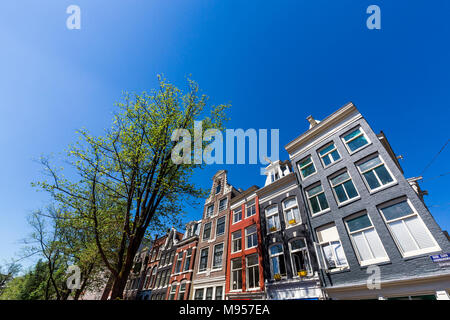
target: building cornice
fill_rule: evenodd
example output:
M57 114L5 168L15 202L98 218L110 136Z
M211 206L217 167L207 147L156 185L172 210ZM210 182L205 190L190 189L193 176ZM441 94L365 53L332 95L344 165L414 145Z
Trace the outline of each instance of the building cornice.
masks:
M260 199L261 198L264 197L263 196L277 191L283 187L287 185L289 185L293 183L297 183L296 179L295 174L294 172L289 173L289 174L262 188L257 190L256 193Z

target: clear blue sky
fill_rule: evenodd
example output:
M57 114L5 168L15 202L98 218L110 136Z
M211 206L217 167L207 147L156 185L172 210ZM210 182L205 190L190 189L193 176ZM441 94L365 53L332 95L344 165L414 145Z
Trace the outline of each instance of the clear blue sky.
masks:
M185 76L190 73L214 103L232 102L230 128L279 128L281 147L308 128L305 117L311 114L318 119L322 119L349 101L353 101L376 131L384 130L396 153L405 156L401 162L407 177L418 175L449 138L450 100L450 27L448 20L450 0L420 1L342 0L338 1L304 0L283 1L219 0L125 0L118 1L93 0L4 0L0 5L0 262L13 256L20 248L20 241L29 232L25 217L29 212L46 204L47 196L32 189L29 182L42 178L41 169L33 160L41 155L60 152L75 139L75 130L84 126L98 133L109 126L114 102L120 98L122 90L142 90L156 87L156 74L161 73L177 85L183 85ZM431 193L425 200L442 229L450 229L449 175L430 181L426 179L450 171L450 145L425 173L423 187ZM228 169L231 184L245 189L254 184L262 185L265 179L259 175L260 165L235 165L231 166L211 166L195 177L197 184L207 187L213 174L222 168ZM71 3L81 6L81 30L67 30L65 10ZM366 9L372 3L381 7L382 30L366 29ZM199 218L202 211L190 209L190 217ZM288 157L283 148L280 153L282 160Z

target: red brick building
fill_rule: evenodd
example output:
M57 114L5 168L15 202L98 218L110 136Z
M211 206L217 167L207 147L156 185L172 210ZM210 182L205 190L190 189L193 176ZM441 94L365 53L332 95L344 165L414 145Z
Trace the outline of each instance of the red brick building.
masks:
M232 199L230 204L228 236L228 245L226 283L225 289L226 299L232 300L241 299L265 299L262 254L260 223L259 201L256 194L257 186L253 186Z
M168 300L188 300L190 293L194 268L195 259L197 248L199 235L201 227L201 220L199 221L193 221L187 224L185 233L182 239L177 243L177 247L172 269L168 292L166 298Z

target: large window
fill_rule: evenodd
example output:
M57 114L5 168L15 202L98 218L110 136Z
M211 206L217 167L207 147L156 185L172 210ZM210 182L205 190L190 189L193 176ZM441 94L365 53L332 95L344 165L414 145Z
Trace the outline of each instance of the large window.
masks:
M202 289L196 289L195 292L194 296L194 300L203 300L204 290L204 288L200 288Z
M352 153L360 149L366 145L369 144L369 140L362 129L363 128L358 128L343 136L343 140L349 152Z
M252 248L257 246L258 244L257 229L256 224L253 225L245 229L246 237L246 249Z
M180 286L178 294L178 300L184 300L184 296L186 291L186 280L183 280L180 284Z
M188 271L190 267L190 265L192 254L192 248L189 248L186 252L186 256L184 264L184 271Z
M211 287L208 287L206 290L206 295L205 300L212 300L213 296L213 289L215 288Z
M233 211L233 223L236 223L242 220L242 212L240 208Z
M169 300L175 300L177 285L177 283L175 282L173 283L172 283L170 291Z
M278 209L277 205L274 205L266 209L266 217L267 229L268 233L278 231L280 228L280 223L278 213Z
M420 217L409 202L408 200L404 200L381 208L381 212L396 243L403 255L403 256L407 257L419 254L422 254L440 250L440 248L424 223Z
M215 288L215 300L222 300L223 298L223 287L221 286L219 286Z
M335 225L330 225L318 229L317 234L319 242L327 268L330 270L344 268L348 266L347 260Z
M347 171L343 173L331 179L330 178L331 185L337 201L340 204L346 203L346 202L358 197L358 193L354 185L350 176Z
M213 215L214 209L214 204L213 204L207 207L207 213L206 217L209 217Z
M177 260L176 264L175 273L179 273L181 272L182 262L183 252L179 252L177 256Z
M255 200L253 200L248 203L247 202L246 209L246 216L247 218L252 216L256 214L256 209Z
M308 202L312 215L315 215L323 212L328 209L329 209L329 207L322 185L318 185L306 191Z
M156 279L155 288L156 288L160 287L161 281L162 272L158 272Z
M225 230L225 221L226 217L225 216L221 216L223 217L218 218L216 223L216 237L221 235L224 234Z
M200 256L199 271L205 271L207 268L208 256L208 252L209 248L205 248L201 250Z
M340 155L334 143L330 143L319 151L319 155L324 166L325 167L329 166L331 164L340 159Z
M312 274L311 264L310 262L309 255L304 238L298 238L289 242L289 246L293 271L294 276L303 276Z
M359 169L368 187L372 192L384 186L394 182L394 180L391 175L384 163L379 156L373 158L358 165L358 169Z
M150 288L153 288L155 286L156 276L157 268L158 267L154 266L152 272L152 274L150 282Z
M227 207L227 198L224 198L220 200L219 205L219 212L225 210Z
M259 269L258 256L257 254L253 254L246 257L246 269L247 273L246 278L247 289L252 289L259 288Z
M222 259L223 255L224 245L225 244L221 243L214 246L213 260L213 264L212 268L215 269L221 268L222 266Z
M231 286L232 290L238 290L242 289L242 258L238 258L236 259L231 260Z
M177 251L173 250L170 255L169 259L168 264L172 264L173 263L176 252Z
M380 239L368 215L364 214L348 220L346 220L347 228L361 266L382 262L390 260L389 259Z
M241 230L232 233L232 245L231 252L234 253L240 251L241 251L242 247L242 241L241 243L242 234Z
M299 210L296 198L295 197L287 199L283 203L283 208L285 216L286 225L294 225L300 223L301 223L301 219Z
M209 222L204 225L203 236L203 240L207 240L210 239L211 231L211 222Z
M301 175L303 179L304 179L313 174L317 171L316 170L313 162L311 156L308 156L307 158L303 160L298 163L298 168Z
M270 264L272 276L273 279L279 279L284 276L286 276L286 269L283 249L281 244L274 244L269 248Z

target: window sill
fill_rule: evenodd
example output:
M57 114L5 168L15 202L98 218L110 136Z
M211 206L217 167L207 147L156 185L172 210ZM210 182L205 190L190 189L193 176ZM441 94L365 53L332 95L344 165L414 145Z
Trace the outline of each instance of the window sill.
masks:
M220 271L224 268L222 267L218 268L214 268L209 271L214 272Z
M343 272L347 272L350 271L350 267L348 266L344 267L335 268L330 270L325 270L328 272L326 273L335 274Z
M393 186L398 184L398 182L394 180L393 182L387 184L372 190L368 187L370 195L372 195L378 192L386 189Z
M314 218L330 212L331 212L331 209L329 208L326 209L317 213L311 215L312 218Z
M343 160L342 156L341 158L333 162L326 166L325 166L323 162L322 161L323 169L325 170L331 167L337 163L341 162Z
M390 263L390 259L388 258L386 259L375 260L364 262L359 262L361 267L363 268L368 267L372 265L380 265Z
M372 142L370 142L367 144L353 151L350 151L346 142L344 142L344 144L346 147L347 151L348 151L350 156L351 156L356 153L370 146L371 144L372 146ZM366 138L367 140L367 137Z
M338 203L338 208L344 207L345 206L356 201L361 199L360 195L359 197L358 195L357 197L347 200L339 204Z
M402 254L403 256L404 261L405 261L416 258L427 256L432 253L436 253L441 251L443 250L439 247L432 247L434 248L425 249L418 251L413 252L409 254Z
M302 176L301 172L299 168L299 172L302 179L302 181L304 181L317 174L317 170L313 173L307 176L308 177L303 177L303 174Z

